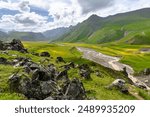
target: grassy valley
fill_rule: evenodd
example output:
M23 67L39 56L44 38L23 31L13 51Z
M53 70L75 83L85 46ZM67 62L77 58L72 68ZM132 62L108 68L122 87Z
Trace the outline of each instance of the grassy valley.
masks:
M14 38L24 40L23 43L24 47L28 49L28 53L23 53L19 52L7 47L10 44L6 44L6 51L3 50L3 46L0 52L0 58L6 58L9 62L14 60L18 57L30 58L32 62L41 66L46 66L50 64L54 65L58 71L62 71L66 68L61 67L71 62L75 63L75 68L68 69L68 76L71 80L75 78L79 79L82 82L86 92L87 97L86 99L112 100L123 100L150 99L149 91L145 90L133 85L126 74L120 71L116 71L93 62L85 59L82 57L83 53L79 52L76 47L90 48L98 52L115 57L120 57L120 62L130 66L134 69L136 75L142 74L145 68L150 68L150 51L142 51L143 49L150 50L150 18L149 11L150 13L150 8L148 8L139 10L126 13L119 14L103 18L96 15L93 15L86 20L74 26L67 28L62 28L49 31L44 33L22 32L11 32L9 37L5 32L0 32L0 40L4 40L9 40ZM24 100L28 98L24 95L10 90L9 79L10 76L18 71L18 74L22 74L30 79L33 73L28 74L24 72L24 66L15 67L9 64L0 64L0 100L8 99L17 100L19 99ZM129 93L123 93L117 88L108 89L108 86L117 79L122 79L126 81L125 86L128 89ZM81 76L79 66L83 64L87 64L91 71L91 79L86 79ZM39 53L46 52L50 53L50 57L43 57L35 54ZM56 61L57 57L62 57L67 63L59 63ZM1 46L4 44L0 41ZM54 40L50 41L52 37Z
M62 65L64 64L60 63L56 63L55 60L57 56L61 56L63 57L65 61L70 62L72 61L79 65L85 63L83 64L88 64L93 71L98 70L102 73L102 76L96 76L94 72L91 75L92 80L86 80L79 76L78 73L78 69L74 70L74 69L69 70L69 77L72 78L76 77L82 80L83 83L87 92L88 98L91 99L115 99L113 100L120 99L138 99L138 98L130 94L125 94L121 93L118 89L109 90L105 87L107 86L113 82L116 78L120 77L126 80L127 84L128 87L132 87L134 93L139 93L143 99L149 99L149 97L146 91L141 91L141 89L134 87L128 83L128 79L120 72L117 72L107 68L102 67L102 66L89 61L81 58L82 54L78 52L75 48L75 46L89 47L101 52L115 56L119 54L125 57L127 61L125 62L130 64L130 60L133 65L133 67L139 70L141 64L136 63L136 65L133 63L139 61L134 61L133 57L129 57L128 56L127 52L129 51L134 53L134 52L138 51L139 47L137 45L136 47L122 46L105 46L107 47L99 45L79 44L61 43L52 44L48 44L44 42L24 42L24 46L29 49L29 52L38 52L47 51L51 53L52 58L49 63L45 63L47 64L51 63L55 64L58 68ZM23 95L14 93L11 93L9 90L8 79L10 75L19 69L22 69L21 67L19 68L15 68L14 70L14 67L9 65L0 65L0 75L1 73L0 80L1 78L0 88L2 91L0 94L0 99L26 99ZM40 57L33 56L32 54L23 54L19 52L13 51L9 51L9 54L18 55L18 56L27 57L31 57L34 62L38 63L40 62L42 58ZM4 57L10 60L16 58L11 56L0 54L0 57ZM122 53L123 48L127 48ZM129 56L135 56L132 53ZM138 55L140 56L146 56L144 55L140 54ZM149 64L148 62L146 63L145 61L145 64ZM138 58L138 56L134 57ZM144 96L142 97L142 93ZM144 57L147 58L148 60L148 57ZM19 72L21 73L22 70Z

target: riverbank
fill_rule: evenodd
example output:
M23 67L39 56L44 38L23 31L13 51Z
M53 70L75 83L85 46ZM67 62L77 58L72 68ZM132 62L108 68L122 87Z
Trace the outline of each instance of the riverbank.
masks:
M148 90L150 90L150 87L146 84L136 77L134 76L134 72L133 68L128 65L121 63L120 62L120 58L118 57L114 57L103 54L92 49L80 47L77 47L77 50L83 53L83 58L90 60L101 65L105 67L110 68L117 71L123 71L124 68L126 68L126 71L128 75L128 78L132 81L134 85L140 87L144 87Z

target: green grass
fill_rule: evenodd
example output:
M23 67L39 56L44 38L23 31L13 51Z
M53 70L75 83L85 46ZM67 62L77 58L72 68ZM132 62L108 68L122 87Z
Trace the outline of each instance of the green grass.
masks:
M131 49L134 53L140 47L134 47L129 49L130 46L112 46L100 45L80 44L59 43L53 44L48 44L44 42L24 42L25 47L28 48L29 52L37 52L39 53L43 51L47 51L50 52L50 53L53 58L50 59L50 63L54 63L59 69L59 66L63 65L63 63L57 64L55 61L56 57L61 56L65 59L65 61L69 62L73 61L77 64L81 64L85 63L88 64L93 71L98 70L102 73L102 77L100 77L96 76L93 72L91 75L92 80L86 80L80 77L78 73L80 71L77 69L73 69L69 70L68 74L71 79L75 77L79 78L83 83L87 92L87 95L89 99L94 99L107 100L111 99L116 100L131 100L136 99L135 97L129 94L122 94L119 90L115 89L109 90L105 88L107 86L113 82L118 76L124 79L128 82L127 78L120 73L103 67L90 61L86 60L82 58L81 57L82 54L76 50L75 46L79 46L90 47L98 51L115 56L117 52L117 54L125 55L127 54L126 49L128 48L131 52ZM23 68L19 68L15 69L11 66L7 65L0 65L0 88L2 91L0 94L0 99L25 99L25 97L19 94L12 93L9 91L8 80L9 76L16 71ZM9 51L9 54L15 54L21 56L28 57L32 58L34 62L38 62L42 59L44 58L40 57L37 57L30 54L24 54L14 51ZM0 58L2 56L7 58L11 60L16 57L0 54ZM136 89L137 93L140 91ZM124 50L123 52L121 51Z
M78 46L85 47L94 49L95 50L104 54L107 54L108 55L121 57L121 62L129 65L136 71L134 72L139 72L145 69L145 68L149 68L150 66L150 53L141 53L140 50L141 48L145 48L150 47L149 45L137 45L121 44L117 44L113 43L107 44L93 44L71 43L72 44L68 43L66 43L63 45Z
M148 66L149 65L148 61L146 63L144 59L148 60L149 59L149 55L147 54L142 54L138 53L139 48L143 47L143 46L134 45L136 46L125 45L116 45L112 44L108 45L109 44L101 45L96 45L92 44L92 45L88 44L70 43L56 43L48 44L45 42L24 42L24 47L28 48L29 52L37 52L39 53L43 51L48 51L51 55L53 58L50 59L50 63L54 63L60 70L59 66L63 65L63 63L57 64L55 61L56 57L61 56L65 59L65 61L69 62L73 61L77 64L81 64L85 63L89 65L92 71L98 70L102 73L102 77L98 77L93 72L91 75L92 80L86 80L80 77L78 73L80 71L76 68L77 69L72 69L68 71L69 77L71 79L75 77L79 78L83 83L88 95L89 99L90 99L111 100L109 99L115 100L119 99L120 100L130 100L137 99L137 98L129 94L124 94L120 92L120 91L116 89L110 90L106 89L105 87L112 83L118 76L126 80L127 84L129 82L128 81L126 77L122 75L122 73L111 70L107 68L102 67L102 66L81 58L82 54L76 50L75 46L80 46L92 48L105 54L111 55L114 56L121 56L122 58L121 62L127 63L138 70L140 70L145 67L144 64L138 64L138 60ZM0 99L25 99L25 97L19 94L12 93L9 91L8 80L9 76L13 73L19 69L23 68L15 68L15 70L12 66L6 65L0 65L0 88L2 91L0 94ZM24 54L14 51L9 51L9 55L14 54L20 56L32 58L33 62L38 62L42 59L44 58L40 57L37 57L30 54ZM5 57L10 60L11 60L16 57L2 54L0 54L0 57ZM147 99L148 95L147 93L144 93L144 99ZM134 90L141 95L138 89ZM21 69L20 73L23 71ZM140 58L143 57L145 58Z

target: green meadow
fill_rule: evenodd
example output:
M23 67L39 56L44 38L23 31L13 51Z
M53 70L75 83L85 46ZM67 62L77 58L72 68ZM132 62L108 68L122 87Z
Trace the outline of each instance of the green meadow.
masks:
M149 54L139 52L139 49L145 47L149 47L147 46L142 46L134 45L136 46L128 45L121 45L111 44L95 45L75 43L57 43L39 42L23 42L24 46L28 49L30 53L33 52L37 52L39 53L43 51L48 51L51 55L50 62L43 64L47 64L51 63L55 64L60 71L62 69L58 68L64 64L62 63L56 63L55 61L56 57L60 56L64 58L65 61L70 62L74 62L79 65L84 63L89 65L92 70L93 71L98 70L100 71L102 75L97 77L95 73L91 73L91 80L86 80L82 78L78 75L79 70L77 69L72 69L68 71L69 78L73 78L76 77L80 79L82 81L87 92L88 99L110 100L132 100L139 99L138 96L139 96L144 99L150 99L148 92L135 87L134 87L128 83L128 79L120 72L117 72L94 63L90 61L86 60L82 58L82 53L78 52L75 47L78 46L91 48L102 53L114 56L118 56L122 57L121 62L128 64L133 67L136 72L140 71L147 67L150 67L150 62L148 61L150 57ZM9 99L16 100L20 99L22 100L26 99L23 95L11 92L10 91L8 81L9 76L13 73L14 73L19 69L20 71L20 75L22 72L22 68L15 68L13 66L5 65L0 65L0 99ZM105 87L107 86L113 82L117 77L124 79L127 83L127 87L129 87L130 88L132 93L126 94L121 93L118 89L115 89L109 90ZM9 51L9 54L14 55L30 58L35 62L38 63L44 58L41 57L34 56L31 54L24 54L14 51ZM10 60L14 59L16 57L7 55L0 54L0 57L4 57ZM134 93L139 95L135 97Z

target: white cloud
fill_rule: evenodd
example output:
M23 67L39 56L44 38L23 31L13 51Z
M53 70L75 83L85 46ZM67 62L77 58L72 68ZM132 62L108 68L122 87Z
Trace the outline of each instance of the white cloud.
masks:
M74 25L80 22L81 22L87 18L93 13L103 17L123 12L125 12L142 8L149 7L150 7L150 0L99 0L0 0L0 9L4 8L12 10L17 10L21 12L13 16L9 15L3 15L1 19L0 20L0 28L7 30L36 31L42 31L47 30L58 27ZM44 9L49 12L49 16L45 17L46 16L42 16L30 11L31 7L31 6L35 6L36 8L40 8ZM48 21L48 17L53 17L54 21L52 22Z
M30 13L26 12L27 13L20 14L14 15L16 16L6 15L2 16L1 20L0 21L0 26L2 29L10 31L11 29L19 31L19 30L22 31L42 31L42 27L41 26L46 24L47 22L46 20L48 19L45 17L41 17L41 16L34 13Z
M20 2L18 6L22 12L30 12L29 1L24 1Z

